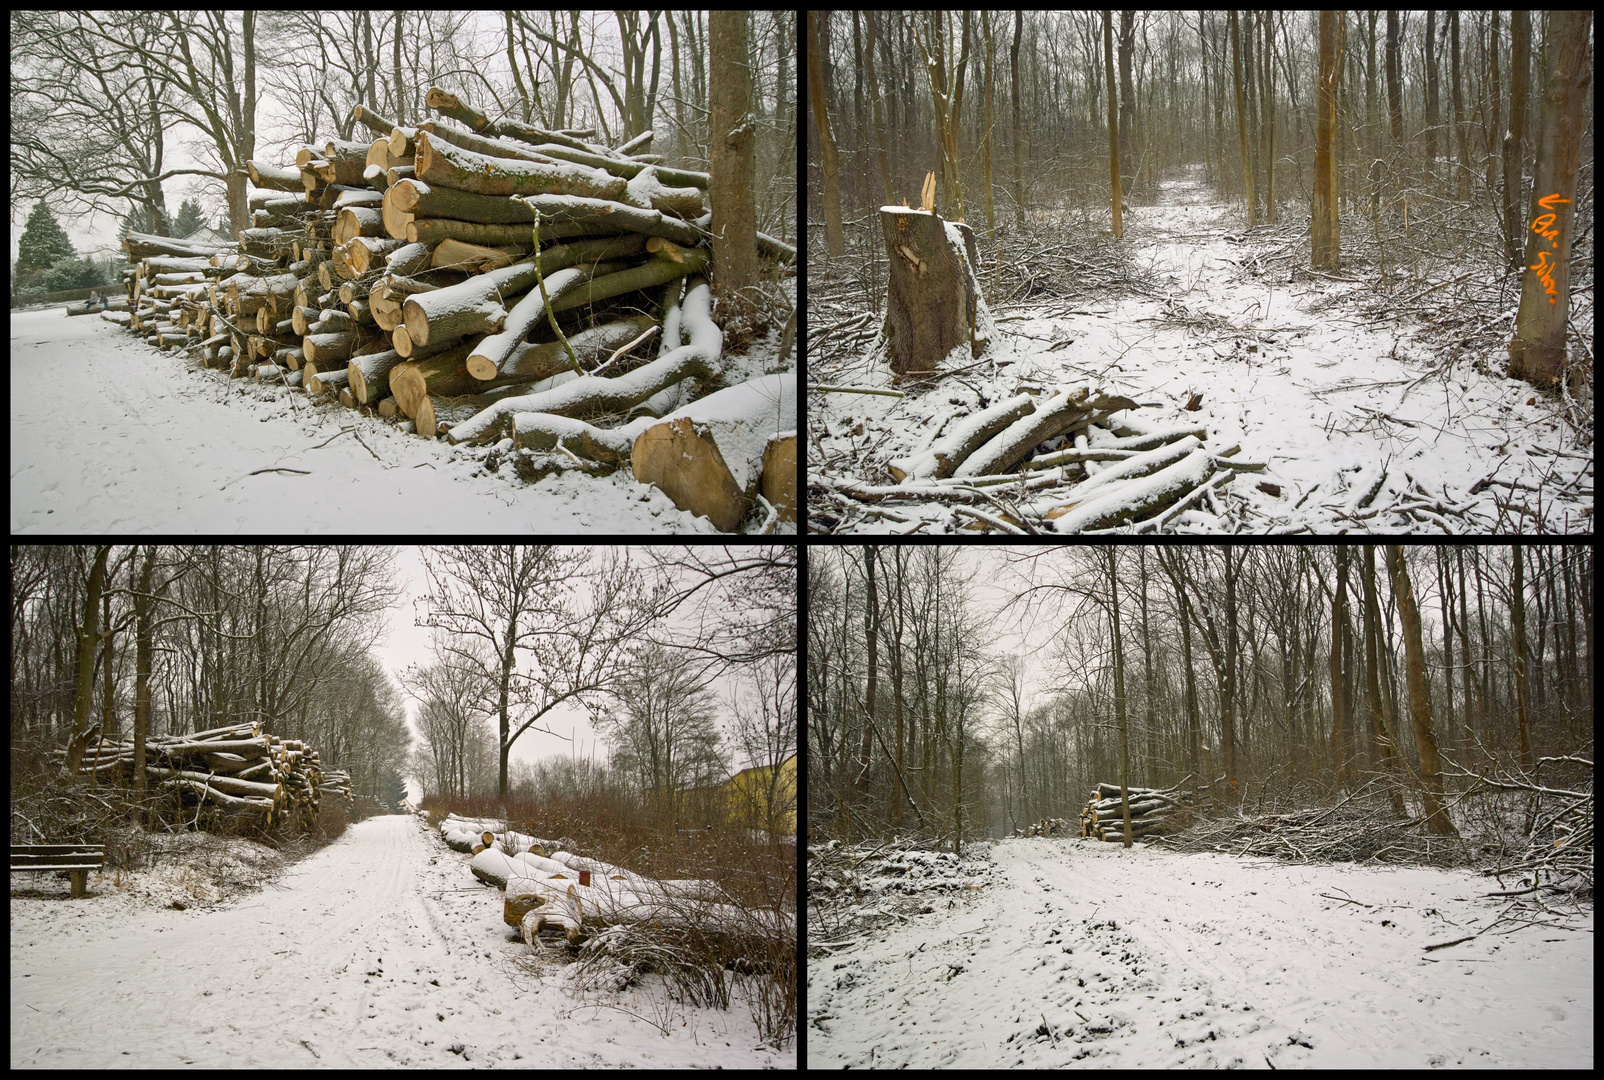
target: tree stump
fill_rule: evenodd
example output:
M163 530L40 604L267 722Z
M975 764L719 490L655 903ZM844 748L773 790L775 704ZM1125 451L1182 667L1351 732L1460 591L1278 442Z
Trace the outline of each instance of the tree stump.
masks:
M890 279L884 332L888 340L890 363L897 376L936 370L938 364L960 346L968 345L972 357L979 357L989 342L990 324L972 267L976 256L973 232L963 223L951 223L964 239L962 248L949 237L947 222L933 212L903 207L881 207L881 222L890 261Z

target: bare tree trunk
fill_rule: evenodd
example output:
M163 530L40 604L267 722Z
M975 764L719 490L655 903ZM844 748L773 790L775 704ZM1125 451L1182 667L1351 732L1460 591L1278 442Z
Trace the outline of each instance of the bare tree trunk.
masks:
M1522 764L1529 772L1534 766L1529 727L1528 660L1528 645L1526 631L1522 545L1516 544L1511 549L1513 563L1511 587L1511 618L1514 653L1518 734Z
M992 149L993 107L993 43L989 20L989 10L983 9L981 14L985 53L984 64L984 120L983 151L986 217L988 233L995 232L995 221L993 198Z
M1347 697L1347 659L1343 653L1346 641L1347 603L1347 580L1349 548L1339 545L1336 549L1336 583L1332 612L1332 636L1331 671L1333 719L1331 741L1333 782L1339 790L1349 790L1352 776L1352 744Z
M1491 13L1490 46L1488 52L1489 76L1489 100L1486 124L1486 167L1485 180L1490 198L1497 189L1496 180L1502 109L1499 61L1499 10L1494 8Z
M881 99L874 64L874 54L876 41L878 13L873 10L866 12L866 46L864 54L876 144L876 156L882 181L884 205L892 204L894 196L886 144L885 130L882 120Z
M1451 103L1453 112L1454 142L1460 166L1457 172L1457 192L1460 199L1468 198L1469 188L1470 165L1465 123L1462 108L1460 53L1460 27L1458 10L1451 10L1449 14L1450 30Z
M1123 827L1123 847L1132 847L1132 825L1130 812L1128 734L1124 681L1123 657L1117 589L1117 568L1116 548L1111 545L1105 549L1109 579L1111 610L1110 619L1113 637L1114 665L1114 699L1116 719L1120 734L1121 808Z
M710 129L711 154L709 191L712 213L715 313L728 331L748 322L758 311L751 291L759 282L753 183L755 131L747 41L747 12L743 10L714 10L709 13Z
M1436 49L1436 10L1428 10L1425 43L1426 77L1427 81L1425 107L1427 176L1434 175L1437 143L1437 126L1439 122L1439 76Z
M1246 107L1243 85L1243 75L1238 11L1231 8L1229 15L1229 29L1231 41L1234 85L1237 113L1237 120L1248 215L1248 224L1252 228L1258 224L1254 188L1254 180L1250 160Z
M1336 24L1339 12L1321 11L1319 17L1319 80L1317 90L1317 125L1314 173L1314 203L1311 220L1312 268L1333 273L1339 269L1340 232L1333 148L1336 126L1337 34Z
M844 253L844 237L841 212L838 157L827 114L820 54L819 13L811 10L807 13L809 96L821 148L826 226L826 243L828 256L834 257Z
M1503 141L1504 227L1506 261L1512 271L1519 272L1522 268L1522 228L1519 216L1521 196L1524 126L1529 75L1530 33L1530 11L1514 10L1511 16L1510 114Z
M1023 163L1024 156L1020 106L1019 58L1022 28L1022 11L1015 10L1015 26L1011 49L1011 58L1013 170L1013 184L1016 207L1015 213L1017 226L1024 226Z
M1114 67L1112 37L1112 11L1104 10L1103 15L1103 30L1106 77L1108 90L1108 126L1113 236L1117 239L1122 238L1122 187L1119 137L1116 100L1113 92L1114 82Z
M872 752L872 733L877 701L878 662L877 649L880 626L880 612L876 579L877 547L871 544L862 549L863 567L867 583L867 592L864 616L864 634L866 642L868 662L862 736L859 751L857 786L861 792L867 789L870 779L870 760Z
M1394 151L1401 150L1405 143L1399 70L1399 23L1397 11L1387 11L1385 64L1389 114Z
M1120 78L1119 83L1120 104L1118 124L1122 182L1134 186L1136 182L1136 165L1133 160L1134 154L1135 128L1137 120L1131 73L1132 54L1134 50L1134 11L1124 9L1121 13L1118 56ZM1109 93L1113 92L1112 82Z
M136 685L134 719L134 788L136 796L143 797L146 785L146 748L150 710L150 680L153 652L153 633L150 615L155 601L151 594L157 550L155 546L146 546L134 601L136 620Z
M100 545L95 548L94 560L91 566L77 636L77 652L75 674L74 707L66 770L70 776L77 773L86 747L93 733L90 724L96 648L100 639L98 617L110 545Z
M1388 777L1390 798L1395 816L1402 818L1405 813L1399 786L1396 733L1386 719L1379 680L1380 614L1377 598L1374 545L1366 545L1364 550L1363 587L1364 621L1366 660L1367 695L1375 741L1380 745L1383 768Z
M1538 387L1552 388L1565 376L1579 383L1580 373L1567 376L1565 338L1569 312L1569 281L1576 191L1582 144L1588 133L1585 119L1591 80L1591 55L1587 48L1590 14L1584 11L1556 11L1549 14L1548 65L1542 97L1536 167L1524 261L1526 265L1514 335L1509 347L1511 375Z
M1415 733L1420 768L1427 830L1434 835L1457 836L1457 832L1444 808L1444 794L1437 748L1432 725L1430 692L1425 670L1425 659L1418 608L1401 545L1388 545L1393 588L1402 622L1411 717Z
M1275 143L1274 120L1275 116L1273 28L1276 11L1266 10L1263 15L1265 33L1261 54L1263 72L1261 82L1263 125L1265 133L1266 147L1264 156L1266 176L1266 214L1269 222L1274 223L1278 221L1275 191Z

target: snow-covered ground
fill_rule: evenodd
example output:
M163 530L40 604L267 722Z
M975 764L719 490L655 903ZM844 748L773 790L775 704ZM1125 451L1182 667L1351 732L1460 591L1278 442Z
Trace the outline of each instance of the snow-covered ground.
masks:
M811 1067L1191 1067L1416 1068L1453 1066L1591 1069L1593 1064L1593 923L1591 909L1564 928L1506 923L1472 941L1428 953L1424 946L1470 935L1494 922L1506 901L1479 898L1499 886L1469 871L1344 865L1299 865L1213 854L1185 854L1078 839L1018 839L999 842L986 888L936 893L919 906L904 905L891 926L830 943L808 965L808 1048Z
M1507 356L1468 352L1450 364L1426 327L1410 317L1367 317L1356 302L1372 289L1365 282L1289 276L1296 254L1273 257L1262 241L1242 231L1239 208L1220 203L1195 169L1163 182L1158 205L1134 208L1126 221L1127 258L1157 283L1157 296L1099 293L1095 299L1038 301L992 310L1000 336L988 359L902 398L839 393L809 394L810 467L865 486L892 484L886 464L924 450L957 418L1011 397L1021 388L1090 387L1142 403L1125 414L1144 428L1206 426L1210 448L1242 447L1237 461L1266 463L1265 470L1235 477L1225 518L1198 508L1181 513L1171 525L1182 532L1249 531L1592 532L1592 450L1540 394L1503 374ZM855 524L852 531L936 534L974 523L946 504L895 504L895 513ZM856 358L810 368L810 383L889 388L892 374L884 361ZM1071 280L1086 274L1074 259L1050 255L1031 270ZM1053 501L1005 488L988 489L1024 508Z
M472 879L460 857L419 817L382 815L354 826L340 840L292 867L263 891L219 906L180 911L155 907L90 875L90 898L70 900L63 882L60 897L11 899L11 1066L69 1068L207 1066L215 1068L414 1067L795 1067L795 1053L763 1047L744 1003L733 1000L728 1012L669 1004L655 976L616 996L577 996L565 986L563 966L533 956L502 921L501 894Z
M491 473L479 466L486 449L425 440L333 404L310 408L305 397L203 369L180 355L161 352L97 316L68 317L56 309L11 315L11 533L251 533L714 533L708 520L680 510L658 488L634 482L627 469L604 479L568 474L525 484L506 463Z

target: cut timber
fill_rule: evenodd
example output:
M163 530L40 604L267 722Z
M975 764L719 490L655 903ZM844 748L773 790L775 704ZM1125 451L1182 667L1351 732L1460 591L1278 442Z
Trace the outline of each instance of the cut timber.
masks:
M443 218L415 218L405 223L404 238L411 242L431 244L449 240L485 245L522 244L528 245L532 237L531 226L526 224L486 224ZM621 231L603 226L543 222L541 231L543 240L589 235L598 236Z
M516 345L498 367L486 374L484 365L475 363L479 349L468 360L468 372L481 381L478 388L482 390L502 385L536 382L570 369L567 354L560 342L530 343L524 342ZM581 331L569 339L582 367L590 369L607 360L615 351L657 324L651 315L641 315Z
M625 197L626 180L592 168L565 163L551 165L517 159L493 157L456 147L425 132L419 132L416 138L415 178L429 184L493 196L524 195L571 195L619 202Z
M512 437L517 448L552 452L560 445L581 457L618 468L629 461L633 444L630 428L608 430L595 427L581 420L544 413L519 412L512 415Z
M566 292L576 287L587 278L586 269L573 267L546 275L544 282L544 293L539 286L530 289L508 313L501 330L482 339L467 360L467 369L475 378L483 381L493 379L512 352L524 341L531 330L547 317L546 298L554 302Z
M793 373L766 376L717 392L679 411L676 415L646 429L636 440L630 458L638 482L657 484L681 509L706 518L723 533L733 531L753 506L767 448L779 433L796 430L796 377Z
M519 412L547 412L562 415L585 415L627 409L672 384L692 376L709 379L717 376L723 337L710 315L710 288L703 282L692 283L682 306L690 342L637 369L616 378L586 376L536 394L505 399L450 429L450 440L453 444L492 437L510 415ZM589 284L626 276L619 273Z
M415 433L423 437L431 439L437 437L438 425L432 401L429 396L425 395L420 400L415 410L414 425Z
M1021 418L972 453L952 474L957 477L998 475L1013 472L1038 444L1082 426L1100 413L1136 407L1136 402L1126 398L1109 396L1099 393L1092 397L1086 388L1075 392L1061 391L1038 406L1034 413Z
M1036 411L1034 400L1027 394L1020 394L960 420L927 450L919 454L893 462L888 468L898 484L911 480L949 477L970 454L1006 428Z
M1166 507L1210 479L1213 472L1212 456L1206 448L1198 448L1180 460L1150 475L1098 488L1084 501L1066 506L1056 517L1055 526L1059 532L1071 533L1096 528L1104 528L1143 518Z
M465 362L466 347L458 346L421 360L410 360L392 367L389 376L389 387L403 416L416 419L421 402L429 395L440 397L475 393L482 385L467 372ZM434 434L432 430L427 433L431 438Z
M550 222L573 222L614 227L618 230L661 236L687 246L697 245L704 236L695 225L654 210L647 210L604 199L535 195L525 202L439 187L432 187L416 178L399 182L384 193L383 206L416 218L449 218L463 221L496 224L533 224L535 211L539 210L543 229Z
M300 169L283 168L251 160L246 163L247 173L252 184L259 188L300 193L305 194Z
M431 264L432 268L457 270L472 274L480 274L511 265L516 259L507 250L454 240L446 240L438 244L432 255ZM522 243L521 256L532 252L527 236Z
M882 207L879 214L890 265L888 298L884 327L892 370L899 376L932 371L959 347L967 347L970 356L979 357L988 342L991 325L963 244L954 240L953 232L963 236L968 229L955 223L951 226L935 213L903 207Z
M644 242L638 235L582 241L549 247L538 256L489 273L478 275L457 285L412 295L404 302L405 326L412 345L426 345L434 340L499 330L507 314L499 298L523 292L536 282L536 266L543 275L586 261L632 255L642 250ZM679 273L663 271L655 260L646 266L592 281L575 305L664 282L684 273L684 267L673 267ZM596 294L594 286L630 274L641 275L642 284L625 284L619 291Z
M377 113L372 109L359 104L353 108L353 119L365 125L378 136L388 137L396 126L393 121Z
M764 452L760 492L779 513L779 520L793 522L797 521L797 435L792 433L788 435L783 434L770 441Z

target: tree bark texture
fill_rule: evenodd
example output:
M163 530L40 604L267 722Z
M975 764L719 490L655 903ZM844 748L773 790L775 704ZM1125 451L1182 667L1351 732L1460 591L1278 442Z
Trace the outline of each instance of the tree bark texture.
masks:
M989 341L988 327L978 318L983 307L978 284L965 251L948 236L947 225L937 214L908 208L882 208L879 217L890 262L888 302L884 326L892 370L899 376L932 371L955 350L967 344L971 357L979 357Z
M1590 13L1583 11L1556 11L1549 14L1548 70L1542 93L1534 185L1528 218L1521 292L1514 334L1509 346L1510 375L1541 388L1555 388L1563 377L1575 388L1583 380L1580 370L1567 375L1565 338L1570 304L1569 279L1574 221L1574 206L1582 145L1588 134L1585 118L1591 83Z

